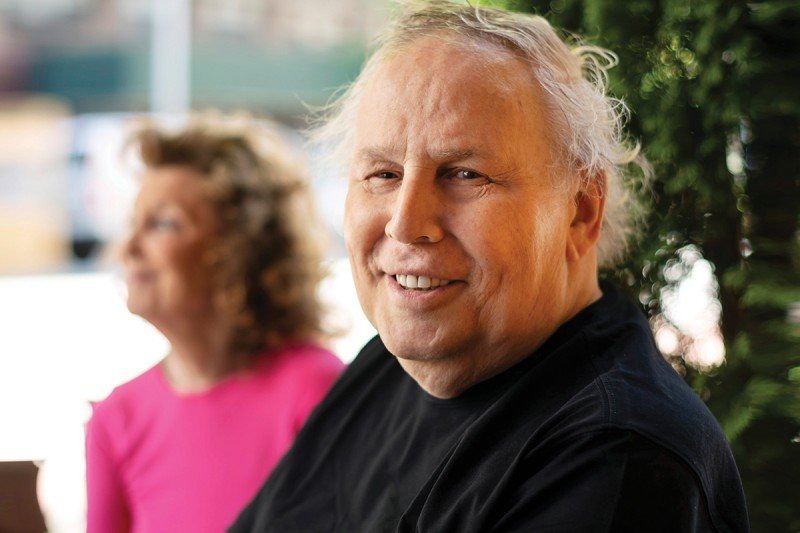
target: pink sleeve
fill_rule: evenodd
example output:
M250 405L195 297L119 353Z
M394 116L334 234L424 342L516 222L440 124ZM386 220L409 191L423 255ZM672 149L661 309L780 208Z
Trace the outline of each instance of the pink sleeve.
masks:
M298 433L314 409L325 396L344 368L344 364L334 355L326 351L324 358L315 358L312 368L308 368L302 377L303 391L295 407L294 426L294 434Z
M109 435L102 418L95 413L88 425L87 432L86 450L87 456L87 490L88 502L87 533L113 533L129 531L129 512L124 498L117 468L111 452L111 445Z

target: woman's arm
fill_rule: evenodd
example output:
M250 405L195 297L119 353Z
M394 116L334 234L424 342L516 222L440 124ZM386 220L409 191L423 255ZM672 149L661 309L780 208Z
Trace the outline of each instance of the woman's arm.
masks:
M95 413L87 428L86 452L87 456L87 490L88 502L87 533L121 533L128 532L130 528L130 515L125 499L117 463L113 457L110 437L102 417Z

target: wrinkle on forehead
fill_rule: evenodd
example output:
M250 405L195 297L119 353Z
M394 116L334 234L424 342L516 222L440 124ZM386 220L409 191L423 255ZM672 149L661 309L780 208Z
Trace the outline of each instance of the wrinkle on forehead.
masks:
M479 147L464 147L462 148L452 148L436 149L426 148L425 155L428 160L433 162L442 163L461 161L477 158L490 162L501 163L494 153L483 150ZM354 161L377 162L396 162L400 161L404 164L409 162L405 160L403 148L396 145L386 145L382 146L374 145L359 148L354 156Z

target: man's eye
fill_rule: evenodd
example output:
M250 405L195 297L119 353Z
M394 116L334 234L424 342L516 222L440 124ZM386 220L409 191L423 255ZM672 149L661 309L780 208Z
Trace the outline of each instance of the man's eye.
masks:
M451 175L455 178L461 180L475 180L485 178L485 176L477 172L471 170L465 169L456 169Z
M395 171L388 170L384 171L365 172L366 177L361 180L363 188L372 193L386 193L395 190L402 182L402 173Z
M384 172L380 172L373 174L373 178L374 177L384 180L397 178L396 177L398 176L393 172L387 171L382 171Z

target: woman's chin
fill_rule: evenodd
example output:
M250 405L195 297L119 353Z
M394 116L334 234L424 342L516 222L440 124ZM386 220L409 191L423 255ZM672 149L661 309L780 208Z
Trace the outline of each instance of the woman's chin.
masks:
M130 313L136 315L145 320L149 322L153 319L155 315L154 310L152 305L148 305L136 299L129 298L127 302L127 308Z

